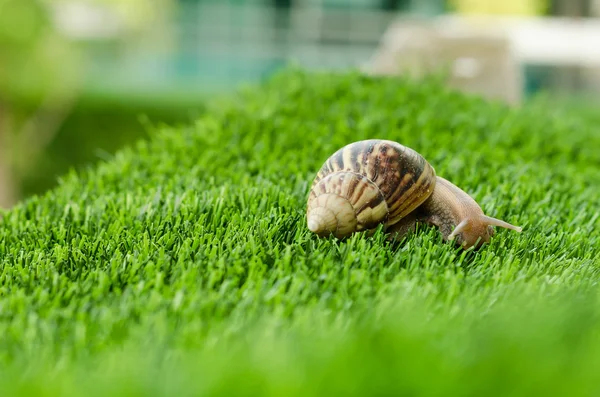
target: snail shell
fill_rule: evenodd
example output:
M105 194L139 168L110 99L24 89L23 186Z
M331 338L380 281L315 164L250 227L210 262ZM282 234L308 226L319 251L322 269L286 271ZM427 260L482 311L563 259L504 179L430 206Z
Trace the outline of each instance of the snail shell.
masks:
M393 141L372 139L355 142L345 146L337 151L323 164L312 184L308 199L306 216L309 230L322 237L332 234L339 238L347 237L353 233L373 229L382 224L386 228L397 223L425 201L433 192L436 182L436 174L434 168L416 151Z

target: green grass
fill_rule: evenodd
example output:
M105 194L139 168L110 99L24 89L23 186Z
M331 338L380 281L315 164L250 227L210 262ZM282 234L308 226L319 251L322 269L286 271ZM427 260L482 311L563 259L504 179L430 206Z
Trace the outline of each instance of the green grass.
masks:
M0 388L2 395L182 396L201 395L245 395L300 396L331 393L338 395L598 396L600 361L599 227L600 137L592 116L551 109L539 101L516 110L446 90L434 80L418 82L361 77L357 74L308 74L290 69L261 86L213 102L197 122L184 128L160 128L145 140L79 175L68 174L57 188L40 197L33 197L6 214L0 224ZM491 243L478 252L465 252L443 243L436 229L426 228L405 240L391 245L380 231L370 238L357 235L348 240L318 239L306 230L304 215L308 187L319 167L333 151L351 141L376 137L396 140L422 153L440 174L468 191L488 214L524 227L522 234L500 229Z

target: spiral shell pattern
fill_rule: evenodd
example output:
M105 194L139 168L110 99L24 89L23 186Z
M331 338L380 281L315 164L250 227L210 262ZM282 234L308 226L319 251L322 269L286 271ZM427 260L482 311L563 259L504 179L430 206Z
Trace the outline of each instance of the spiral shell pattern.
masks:
M393 141L372 139L352 143L336 151L323 165L315 177L309 193L307 211L307 223L310 230L319 235L333 234L338 237L343 237L358 231L375 228L382 222L386 228L396 223L424 202L431 194L435 186L436 174L432 166L416 151Z

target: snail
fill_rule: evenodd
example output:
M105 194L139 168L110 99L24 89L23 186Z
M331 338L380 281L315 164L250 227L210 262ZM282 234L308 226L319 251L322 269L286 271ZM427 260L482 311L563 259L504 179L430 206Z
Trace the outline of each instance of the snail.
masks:
M328 158L316 175L309 191L306 214L307 228L320 237L332 235L338 238L345 238L357 232L372 233L381 223L391 238L399 238L414 230L417 223L421 222L439 228L444 241L457 243L464 248L479 247L484 243L488 243L495 232L493 225L520 232L522 228L484 214L478 203L465 192L447 180L437 175L435 170L421 154L410 148L390 140L372 139L351 143L341 148Z

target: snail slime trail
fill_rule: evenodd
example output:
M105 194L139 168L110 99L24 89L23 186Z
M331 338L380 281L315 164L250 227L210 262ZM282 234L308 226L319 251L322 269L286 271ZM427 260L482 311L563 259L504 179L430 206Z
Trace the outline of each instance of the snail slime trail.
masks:
M465 192L445 179L437 176L434 169L425 158L411 148L389 140L370 139L351 143L338 150L325 161L312 183L308 198L306 217L308 230L321 237L334 236L338 238L345 238L357 232L373 230L380 225L395 238L401 238L415 228L416 222L422 222L439 228L445 241L455 241L464 248L477 247L489 241L494 234L493 225L521 232L521 228L485 215L478 204Z

